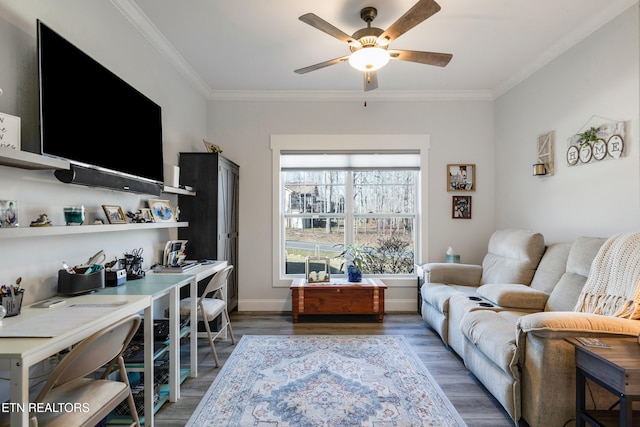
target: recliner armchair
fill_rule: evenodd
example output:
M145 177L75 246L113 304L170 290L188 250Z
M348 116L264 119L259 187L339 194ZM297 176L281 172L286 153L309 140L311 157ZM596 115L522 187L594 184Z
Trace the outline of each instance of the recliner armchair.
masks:
M452 296L463 294L474 294L479 286L490 283L515 283L529 285L533 277L545 249L544 237L539 233L524 230L510 229L503 229L493 233L488 244L488 251L483 260L482 265L441 263L429 263L422 266L424 273L424 283L421 288L422 306L422 317L440 336L446 345L449 341L449 301Z

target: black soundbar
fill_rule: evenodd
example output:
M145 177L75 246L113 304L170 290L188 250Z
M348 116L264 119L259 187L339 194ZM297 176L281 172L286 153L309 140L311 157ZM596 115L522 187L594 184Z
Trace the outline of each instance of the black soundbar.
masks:
M71 165L70 169L61 169L55 170L54 174L58 180L67 183L111 189L121 191L159 196L163 190L161 184L107 172L75 165Z

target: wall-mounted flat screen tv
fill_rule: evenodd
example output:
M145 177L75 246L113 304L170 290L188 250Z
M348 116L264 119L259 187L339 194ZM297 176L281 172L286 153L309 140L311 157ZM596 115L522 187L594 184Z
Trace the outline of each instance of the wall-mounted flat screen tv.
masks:
M37 21L39 81L41 149L43 155L65 159L72 163L135 177L159 183L163 183L163 161L161 107L106 68L40 21Z

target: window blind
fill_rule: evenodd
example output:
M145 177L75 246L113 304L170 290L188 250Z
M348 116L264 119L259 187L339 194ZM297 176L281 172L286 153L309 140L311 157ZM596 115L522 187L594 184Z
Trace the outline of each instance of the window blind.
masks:
M280 153L280 171L310 170L382 170L386 169L401 170L419 170L420 162L419 150L398 150L370 151L366 150L350 151L335 151L307 150L301 151L287 150Z

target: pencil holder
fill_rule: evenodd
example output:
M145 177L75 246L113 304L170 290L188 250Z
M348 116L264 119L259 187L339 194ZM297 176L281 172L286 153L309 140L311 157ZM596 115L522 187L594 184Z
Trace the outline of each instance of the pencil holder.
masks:
M127 280L135 280L144 277L145 273L143 269L143 258L140 256L126 254L124 258L119 259L119 265L121 269L125 269L127 274Z
M16 316L20 314L23 297L24 291L20 290L14 293L14 296L6 295L0 296L0 304L5 307L7 312L6 317Z
M58 284L57 293L63 295L78 295L92 292L92 291L105 287L105 270L103 267L101 270L88 274L71 274L64 270L59 270L58 275Z

